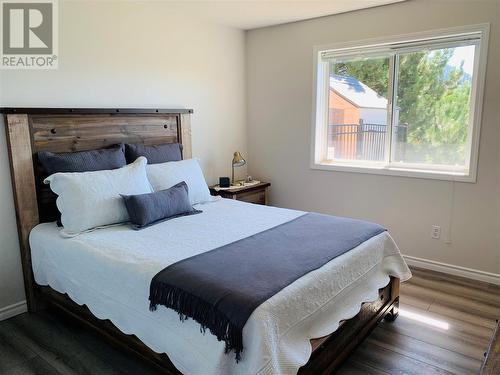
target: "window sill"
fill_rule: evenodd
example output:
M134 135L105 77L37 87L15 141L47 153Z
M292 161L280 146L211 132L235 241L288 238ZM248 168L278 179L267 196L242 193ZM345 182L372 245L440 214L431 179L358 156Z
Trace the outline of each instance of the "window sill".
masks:
M352 164L346 164L331 162L324 162L320 163L314 162L311 165L311 169L320 170L338 171L342 172L359 173L382 175L415 178L463 182L472 183L476 183L476 176L470 174L466 174L458 172L448 171L437 171L417 169L407 169L403 168L389 167L382 165L364 166Z

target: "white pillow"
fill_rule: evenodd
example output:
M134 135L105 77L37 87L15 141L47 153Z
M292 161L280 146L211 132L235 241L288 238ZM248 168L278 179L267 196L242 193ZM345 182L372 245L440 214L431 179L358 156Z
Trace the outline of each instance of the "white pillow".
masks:
M56 202L58 208L61 213L61 221L64 227L62 234L70 236L79 234L84 231L102 226L125 222L130 219L120 194L133 195L153 192L147 176L146 171L147 158L139 157L135 162L118 169L87 172L56 173L45 179L44 183L49 184L52 191L58 195Z
M157 164L148 164L146 167L148 177L154 190L157 191L167 189L185 180L188 187L190 201L192 205L206 202L212 200L208 187L197 159L185 159L187 160L176 161Z

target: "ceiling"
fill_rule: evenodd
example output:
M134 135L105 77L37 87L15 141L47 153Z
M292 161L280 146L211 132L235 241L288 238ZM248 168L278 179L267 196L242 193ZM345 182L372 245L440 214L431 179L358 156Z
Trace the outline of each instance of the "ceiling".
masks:
M201 17L221 24L246 30L324 16L399 2L404 0L325 0L321 1L313 0L225 0L172 1L167 1L172 10L187 12L193 16Z

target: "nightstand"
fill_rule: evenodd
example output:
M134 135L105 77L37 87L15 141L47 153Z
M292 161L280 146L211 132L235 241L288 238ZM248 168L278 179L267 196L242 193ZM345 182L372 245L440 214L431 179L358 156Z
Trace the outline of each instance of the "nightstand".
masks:
M262 182L250 186L232 187L229 189L223 189L217 190L218 185L210 186L210 193L215 196L218 195L224 198L234 199L250 203L265 205L267 204L267 189L271 184L267 182Z

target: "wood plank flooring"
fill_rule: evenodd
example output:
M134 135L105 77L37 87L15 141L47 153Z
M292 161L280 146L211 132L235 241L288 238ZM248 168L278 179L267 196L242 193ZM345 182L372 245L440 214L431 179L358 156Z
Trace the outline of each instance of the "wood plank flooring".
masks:
M394 374L477 374L494 328L496 319L500 314L500 287L413 268L414 278L401 286L401 314L395 322L381 322L366 341L360 346L337 373L343 375L366 374L371 375ZM0 375L41 374L45 375L86 374L154 374L154 371L138 360L110 346L98 336L63 316L43 312L35 314L23 314L0 323Z
M500 287L493 285L419 269L412 269L413 278L401 286L401 314L395 322L382 322L357 350L338 373L343 375L354 374L478 374L486 350L495 325L495 320L500 314Z

